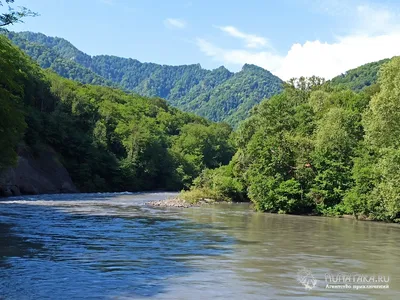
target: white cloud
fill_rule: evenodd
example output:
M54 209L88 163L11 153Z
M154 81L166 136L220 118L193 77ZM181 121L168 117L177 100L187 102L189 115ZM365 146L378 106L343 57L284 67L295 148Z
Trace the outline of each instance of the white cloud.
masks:
M197 46L206 55L231 67L241 66L246 63L258 65L268 70L285 80L295 77L316 75L329 79L351 69L366 63L392 57L400 54L400 25L398 16L392 11L374 8L364 5L355 7L356 15L355 25L348 35L336 38L335 42L328 43L316 40L293 44L286 54L279 55L270 50L258 51L254 49L226 49L215 45L203 39L197 39ZM244 39L246 35L232 27L225 27L231 35Z
M171 28L182 29L186 28L187 24L186 21L185 21L181 19L168 18L164 20L164 24L167 28Z
M240 31L236 28L232 26L224 26L222 27L216 27L219 28L219 29L233 37L235 37L244 40L246 44L246 47L251 48L256 48L268 46L269 44L267 39L253 34L248 34Z
M285 57L281 66L275 70L276 74L284 79L293 77L317 75L329 79L346 71L366 63L392 57L400 54L400 33L393 33L389 34L374 36L367 36L363 35L355 36L349 36L341 38L335 43L322 43L318 41L307 42L303 44L294 44Z
M294 44L285 56L277 55L267 51L252 51L236 49L226 49L220 48L202 39L197 39L197 44L201 51L215 60L231 66L240 66L246 63L254 64L262 67L270 71L281 78L285 80L295 77L316 75L329 79L342 73L348 70L369 62L400 55L400 33L393 33L379 36L350 36L342 38L335 43L323 43L319 41L308 41L303 44Z
M216 61L222 62L229 66L242 65L246 63L254 64L265 68L269 70L273 70L278 68L282 63L283 58L278 55L275 55L267 51L259 51L259 52L237 49L224 49L219 47L203 39L199 38L195 41L200 50L208 56L213 58Z

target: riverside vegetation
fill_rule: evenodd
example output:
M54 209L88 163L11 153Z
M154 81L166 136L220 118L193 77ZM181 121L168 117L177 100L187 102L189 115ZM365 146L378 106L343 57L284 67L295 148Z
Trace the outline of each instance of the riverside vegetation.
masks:
M295 79L286 84L283 93L264 101L253 109L251 116L243 122L235 134L234 140L237 150L229 164L213 170L205 169L195 181L190 191L183 193L182 197L192 200L199 198L212 198L222 200L232 199L238 201L248 199L253 202L257 210L281 213L337 215L350 214L375 220L399 222L400 216L400 99L400 56L390 60L363 66L359 82L365 82L364 86L354 85L355 91L346 88L351 82L346 82L346 77L353 82L354 70L342 76L339 85L334 80L328 83L317 77ZM376 83L377 65L381 66Z
M112 88L83 84L62 78L51 71L43 70L4 36L0 36L0 145L0 169L5 169L16 164L18 145L27 148L34 154L46 145L56 150L62 156L62 162L70 174L73 181L81 191L130 191L156 189L164 189L177 190L189 185L194 178L205 168L214 168L229 162L234 150L230 140L231 128L226 124L217 124L189 113L184 113L168 105L165 100L158 98L147 98Z
M346 73L328 82L316 77L295 79L283 84L281 80L255 66L246 65L240 73L232 74L224 68L208 71L195 66L168 67L111 57L91 57L80 52L64 40L49 38L40 34L4 32L0 40L0 170L15 166L19 146L28 149L34 155L43 147L51 147L59 154L73 181L81 191L128 191L159 189L189 189L180 196L192 202L204 199L243 201L253 201L256 210L281 213L337 215L350 214L376 220L399 222L400 216L400 74L400 57L372 63ZM252 111L234 132L227 123L214 123L202 117L172 107L168 103L196 113L206 106L210 105L202 115L215 120L227 120L235 126ZM12 44L7 36L48 70L42 69L22 51ZM169 102L157 97L140 96L134 92L150 96L165 96ZM79 82L63 78L55 73L78 80ZM272 97L256 105L262 97ZM143 71L136 74L135 67ZM119 75L116 70L124 70ZM214 110L218 115L210 115Z

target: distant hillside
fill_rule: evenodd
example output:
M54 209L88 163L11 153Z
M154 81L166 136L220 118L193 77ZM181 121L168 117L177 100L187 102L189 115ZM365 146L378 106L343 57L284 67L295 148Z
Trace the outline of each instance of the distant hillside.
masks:
M79 81L86 84L91 84L107 86L118 86L113 82L106 79L78 63L71 57L64 56L60 53L72 53L72 48L67 47L71 44L62 39L57 39L58 43L42 34L32 34L28 32L21 33L7 32L6 34L12 41L16 45L31 57L38 62L41 67L46 68L50 68L63 77ZM78 55L78 50L74 47Z
M251 65L245 65L240 72L233 73L223 67L212 70L203 69L199 64L176 66L160 65L152 63L143 63L136 60L107 55L91 56L82 52L65 39L50 37L40 33L24 32L4 32L10 39L44 68L50 68L63 77L76 80L85 83L108 86L116 86L146 96L157 96L167 99L171 105L207 118L214 121L226 121L232 125L236 125L246 118L250 109L263 100L281 92L283 81L264 69Z
M366 64L354 69L348 71L332 79L331 82L334 85L343 87L351 89L355 91L360 91L366 87L370 86L377 82L378 74L380 69L383 64L389 61L389 59L385 59L379 61Z
M236 124L247 117L250 110L263 99L268 98L279 92L281 87L281 82L276 80L276 77L264 69L253 65L245 64L241 71L235 74L214 88L207 92L202 92L195 98L182 107L184 110L197 112L202 116L206 117L212 120L224 120L231 124Z

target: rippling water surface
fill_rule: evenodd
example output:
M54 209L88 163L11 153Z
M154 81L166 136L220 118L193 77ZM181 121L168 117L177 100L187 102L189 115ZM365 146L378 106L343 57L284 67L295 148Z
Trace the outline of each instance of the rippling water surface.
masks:
M229 204L198 208L183 209L149 208L144 205L146 201L163 199L175 195L170 193L126 194L96 194L46 195L1 199L0 204L0 299L237 299L400 299L400 229L398 225L329 218L276 215L255 213L245 204ZM389 289L338 290L326 288L325 274L335 274L339 273L364 274L370 276L377 274L390 278ZM311 273L315 283L310 291L299 280L298 272L304 268Z

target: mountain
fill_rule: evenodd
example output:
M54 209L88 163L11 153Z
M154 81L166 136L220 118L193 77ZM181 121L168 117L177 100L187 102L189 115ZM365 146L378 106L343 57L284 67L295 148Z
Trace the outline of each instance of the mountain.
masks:
M69 43L61 38L58 44L41 34L33 35L28 32L21 33L5 32L15 45L16 45L32 58L37 61L42 68L47 68L51 69L60 75L65 78L77 80L83 83L115 87L118 85L106 79L78 63L66 53L72 53L71 49L68 47ZM35 37L37 37L38 42L35 42ZM65 53L62 55L59 53ZM80 61L84 61L81 58Z
M191 184L192 179L198 176L203 169L212 169L228 163L234 151L234 146L230 140L232 128L224 123L215 123L190 113L183 112L168 105L164 99L145 97L104 86L84 84L63 78L51 71L42 69L30 58L13 44L4 36L0 35L0 196L24 193L55 192L67 192L79 190L83 192L112 191L129 191L163 189L179 190Z
M356 68L348 71L336 77L331 80L331 84L345 88L351 89L355 91L360 91L367 87L372 85L376 83L378 78L378 73L383 64L389 61L389 59L384 59L379 61L366 64Z
M265 69L252 65L245 65L240 72L232 73L223 66L213 70L203 69L199 64L175 66L163 65L152 63L143 63L135 59L106 55L91 56L81 51L65 39L54 37L49 37L41 33L23 32L3 32L11 41L39 63L41 67L51 69L63 77L90 84L119 87L139 94L143 96L153 97L155 96L167 99L170 104L182 110L195 113L214 121L226 121L232 125L236 125L247 117L250 109L261 101L281 92L283 81Z
M252 107L259 103L261 99L269 98L280 91L281 85L281 81L277 82L272 74L264 69L253 65L245 64L241 71L235 74L214 88L207 92L202 92L192 101L188 101L183 109L190 111L195 111L199 114L212 120L224 120L231 124L236 124L247 117L249 112Z

